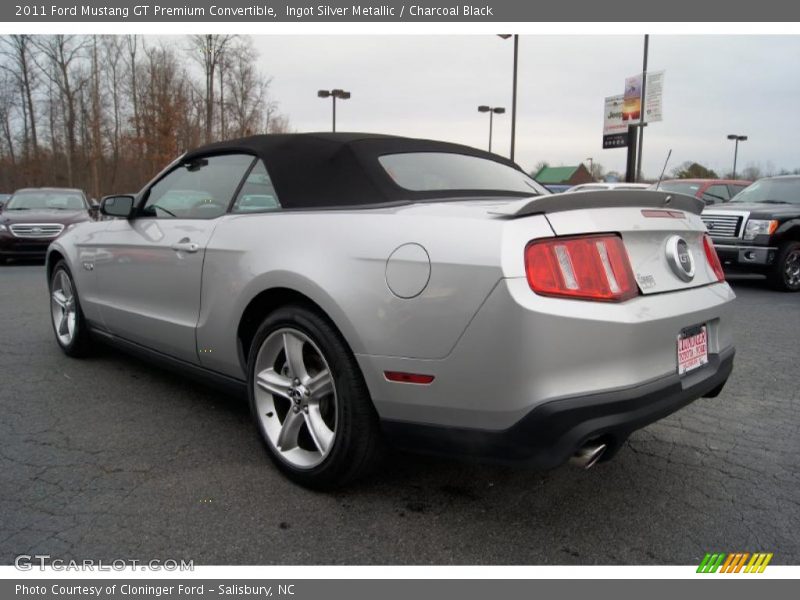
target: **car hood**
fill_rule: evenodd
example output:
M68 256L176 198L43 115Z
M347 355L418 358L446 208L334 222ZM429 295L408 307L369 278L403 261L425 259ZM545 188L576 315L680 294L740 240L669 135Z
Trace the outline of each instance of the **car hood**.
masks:
M42 210L4 210L0 215L0 223L7 225L17 223L56 223L66 225L91 220L88 211L54 210L40 209Z
M708 208L708 212L741 211L746 211L750 213L767 213L778 216L783 215L800 214L800 204L783 204L761 203L730 202L723 204L716 204Z

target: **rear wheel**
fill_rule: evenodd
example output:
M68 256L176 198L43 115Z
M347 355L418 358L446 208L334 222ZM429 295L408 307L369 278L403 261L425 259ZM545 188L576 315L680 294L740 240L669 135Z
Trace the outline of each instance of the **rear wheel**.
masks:
M76 288L69 269L63 260L57 263L53 270L50 282L51 321L59 347L68 355L74 357L84 356L88 352L90 343L89 334L81 308Z
M259 431L274 462L291 479L305 486L321 489L337 487L352 481L368 472L378 459L380 443L378 420L357 363L341 336L325 318L304 306L295 305L280 308L265 319L255 336L249 353L248 386L252 413Z
M790 242L782 247L779 252L774 264L768 275L768 280L771 286L778 290L790 292L796 292L800 290L800 242Z

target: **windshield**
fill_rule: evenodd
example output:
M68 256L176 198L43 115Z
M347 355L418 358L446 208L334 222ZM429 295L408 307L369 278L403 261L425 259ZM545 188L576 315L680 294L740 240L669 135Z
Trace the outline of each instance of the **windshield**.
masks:
M379 157L380 164L398 186L413 191L471 190L482 191L505 192L527 195L548 194L545 190L525 173L505 164L488 159L462 154L442 152L412 152L408 153L389 154Z
M775 178L773 179L762 179L752 184L736 195L730 202L743 203L753 203L800 204L800 178Z
M700 184L691 182L666 181L668 182L663 182L657 185L658 190L695 196L700 188ZM650 187L656 190L656 184Z
M73 211L86 209L82 196L78 193L70 191L40 191L28 191L15 193L8 202L6 206L6 210L38 210L42 209L63 210L68 210Z

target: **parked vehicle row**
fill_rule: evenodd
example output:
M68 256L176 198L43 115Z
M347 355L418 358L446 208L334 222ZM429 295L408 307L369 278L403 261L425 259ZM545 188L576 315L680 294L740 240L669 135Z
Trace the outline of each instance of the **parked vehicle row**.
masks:
M649 189L686 194L702 200L706 205L721 204L729 201L736 195L749 186L753 182L746 180L712 179L675 179L665 180L651 185Z

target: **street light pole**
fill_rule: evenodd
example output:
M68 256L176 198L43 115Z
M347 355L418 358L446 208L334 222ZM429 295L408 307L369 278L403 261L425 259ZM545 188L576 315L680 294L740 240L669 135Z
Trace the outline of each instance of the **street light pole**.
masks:
M488 151L491 152L492 146L493 124L493 114L505 114L505 107L491 107L487 105L481 105L477 107L479 112L488 112L490 117L489 126L489 138Z
M736 174L738 151L738 143L741 141L747 141L748 137L743 135L733 134L728 134L727 139L735 141L735 146L733 168L733 173L732 178L736 180Z
M513 72L512 95L511 135L510 150L510 160L514 162L515 152L515 138L516 126L517 104L518 59L519 34L513 34ZM512 34L502 34L498 35L503 39L508 39Z
M350 92L340 89L335 89L331 90L319 90L317 94L319 98L332 98L332 131L336 132L336 102L337 98L343 100L349 99L351 96Z
M519 38L518 34L514 34L514 41L513 72L512 97L512 107L511 130L510 155L510 159L513 163L515 154L515 134L516 126L517 104L517 85L518 63L518 46Z
M645 34L644 39L643 68L641 94L640 117L637 166L637 174L636 181L641 182L642 174L642 158L643 148L644 128L646 125L646 83L648 63L649 34Z
M489 129L489 138L488 151L491 152L492 146L493 123L493 122L493 111L489 113L490 118Z

